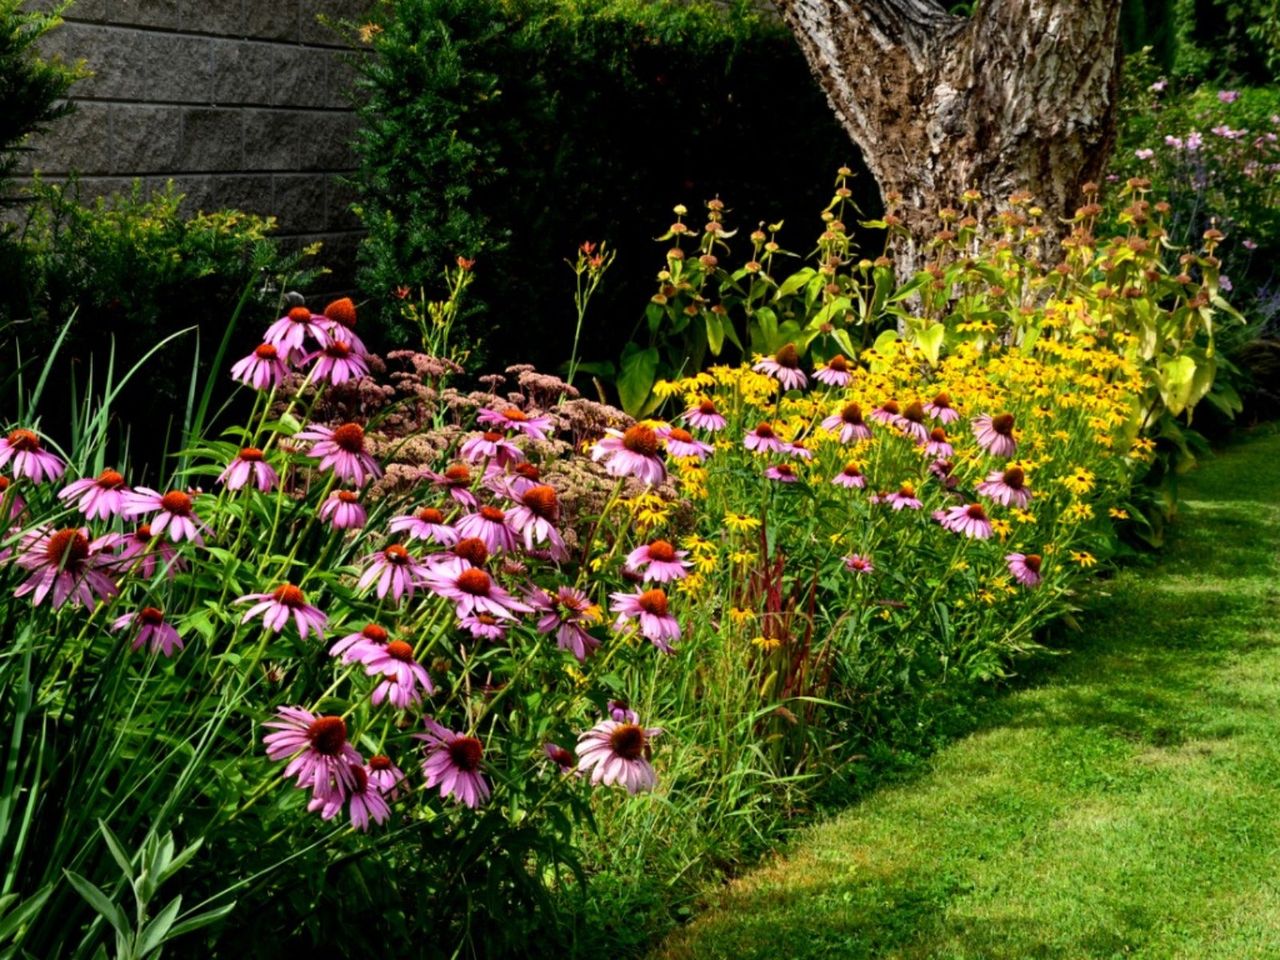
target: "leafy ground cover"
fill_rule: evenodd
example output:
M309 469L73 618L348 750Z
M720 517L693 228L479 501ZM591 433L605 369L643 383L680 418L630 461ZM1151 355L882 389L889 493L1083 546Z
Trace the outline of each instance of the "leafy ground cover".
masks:
M1280 886L1273 867L1280 853L1280 737L1280 643L1277 545L1280 541L1280 434L1250 437L1185 482L1182 517L1158 568L1127 570L1090 596L1087 640L1021 691L992 704L980 730L939 753L918 780L879 792L846 813L804 833L787 855L727 888L712 909L673 938L654 956L669 960L722 957L1037 958L1082 957L1217 958L1280 955Z

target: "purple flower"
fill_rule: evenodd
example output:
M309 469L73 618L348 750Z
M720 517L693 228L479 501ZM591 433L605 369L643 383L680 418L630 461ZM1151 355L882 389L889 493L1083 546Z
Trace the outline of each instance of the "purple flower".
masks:
M390 818L390 807L380 790L372 780L369 769L361 765L351 764L350 771L351 783L345 787L345 792L337 791L326 797L314 795L308 804L308 811L313 812L319 811L323 820L331 820L346 802L352 827L367 833L370 821L380 825Z
M209 529L193 512L193 497L186 492L175 490L162 494L150 488L138 487L126 495L121 515L129 518L155 513L150 522L151 533L158 537L168 531L169 537L175 543L187 540L197 544L204 544L199 531Z
M517 548L516 534L507 523L505 511L492 506L481 506L477 512L463 516L456 525L459 535L464 538L474 538L482 541L491 555L504 551L513 553Z
M1164 91L1168 85L1168 81L1163 78L1151 84L1148 89L1153 92L1159 93Z
M975 539L987 540L993 535L993 529L984 509L979 503L959 505L933 513L934 518L947 530Z
M924 451L926 455L934 457L950 457L954 452L954 448L948 440L944 427L936 427L929 431L928 438L924 445Z
M618 614L614 629L625 629L631 620L638 619L642 634L664 653L674 653L671 642L679 639L681 634L678 622L669 612L667 595L663 589L656 588L631 594L618 592L610 595L613 601L611 609Z
M1010 572L1018 582L1027 587L1035 587L1042 581L1041 571L1042 559L1040 555L1034 554L1010 553L1005 558Z
M871 432L864 419L861 407L855 402L848 402L838 412L827 417L822 421L821 426L832 433L838 432L841 444L846 444L854 440L862 440L871 438Z
M130 492L125 485L124 476L112 469L106 469L97 478L85 478L73 482L62 489L58 494L59 500L78 498L77 509L90 520L100 519L107 520L120 514L124 507L126 494Z
M433 592L455 602L457 615L461 619L473 613L485 613L500 619L515 619L516 612L531 612L532 608L515 598L496 584L487 572L471 565L468 561L456 557L445 560L434 566L424 580Z
M762 454L782 451L783 443L770 424L761 422L746 435L743 442L747 450Z
M369 371L367 361L348 341L340 339L333 339L319 350L308 356L307 361L316 360L310 375L318 382L327 382L333 385L338 385L368 375Z
M925 424L926 414L922 403L917 400L908 404L903 410L896 422L896 426L918 443L926 443L930 434Z
M296 434L296 439L317 441L307 454L320 460L319 469L332 469L338 478L361 488L368 479L376 479L382 475L382 470L372 456L366 451L364 430L359 424L348 422L336 428L314 425Z
M110 543L106 537L90 540L88 528L72 528L56 530L42 528L24 533L18 546L17 565L33 574L15 590L14 597L21 597L31 594L33 605L39 606L51 592L55 610L69 600L74 604L89 608L116 595L118 591L113 579L101 571L114 560L105 551Z
M484 753L483 745L479 739L450 731L430 718L424 718L428 733L412 735L427 743L427 754L422 766L428 789L438 786L441 798L453 797L473 809L490 798L490 788L480 771Z
M573 753L560 745L548 741L544 746L544 751L546 755L558 768L561 773L566 775L575 772L577 760Z
M371 695L371 703L376 706L388 699L396 709L403 710L421 702L423 692L430 696L435 690L427 671L414 659L412 647L405 641L393 640L383 645L364 644L353 647L350 659L363 663L368 676L379 676L383 678Z
M1012 466L992 472L977 487L978 494L988 497L1006 507L1012 506L1024 509L1033 495L1025 484L1025 473L1020 467Z
M1230 104L1236 101L1239 97L1239 92L1232 90L1223 90L1217 92L1217 99L1224 104Z
M273 389L279 387L288 374L289 368L280 356L276 346L265 342L254 349L251 354L236 362L231 369L232 377L248 386L258 390Z
M610 718L619 723L639 723L639 714L630 708L625 701L613 700L608 700L606 707Z
M343 797L356 785L351 766L363 766L363 759L348 742L346 723L338 716L318 716L300 707L278 707L277 718L264 722L264 726L275 731L264 737L268 758L275 761L292 757L284 772L285 777L295 777L298 788L311 790L315 798L327 800L336 795Z
M302 591L298 587L285 583L270 593L256 593L237 598L235 604L257 601L242 617L241 624L261 615L264 626L276 633L281 632L291 616L294 620L301 638L305 640L310 632L314 632L318 639L322 639L327 622L327 616L317 608L308 604Z
M331 326L331 322L321 315L314 314L305 307L300 306L291 308L286 315L281 317L268 328L264 336L264 342L284 349L291 354L301 354L306 352L304 348L305 337L309 337L322 347L329 342L328 330Z
M363 529L367 522L367 512L359 500L359 493L345 490L337 490L332 492L321 506L319 512L319 519L330 523L335 530Z
M544 415L531 417L516 407L507 407L499 411L482 407L477 418L480 423L497 427L503 430L517 431L535 440L547 440L547 434L552 428L551 418Z
M846 387L852 381L852 375L849 363L842 355L837 354L824 363L817 366L814 375L815 379L829 386L838 387Z
M844 558L843 562L847 570L856 574L861 575L869 574L874 572L875 568L870 557L866 555L853 554Z
M685 430L675 427L665 427L657 432L664 441L669 454L676 457L693 457L700 461L705 461L714 451L714 446L698 440Z
M500 641L505 637L507 632L506 623L489 614L473 612L459 620L459 626L468 631L473 638L494 641Z
M1134 151L1136 158L1145 161L1152 159L1154 156L1154 150L1149 148L1139 148Z
M901 416L901 408L896 400L888 399L877 408L870 413L870 418L886 425L892 426L897 424Z
M368 759L367 772L369 779L381 793L391 800L397 799L400 790L400 786L406 779L404 772L393 763L389 757L384 754L378 754Z
M341 656L344 663L359 662L366 648L381 650L387 645L389 635L385 629L374 623L367 623L362 630L344 636L329 649L330 656Z
M784 390L803 389L807 384L807 377L799 368L799 356L794 344L788 343L771 357L760 360L753 366L753 370L769 375L778 380Z
M535 591L531 597L532 604L542 615L535 626L540 634L548 635L555 631L558 648L572 653L579 662L584 662L589 654L599 646L599 641L588 633L587 629L595 620L593 606L585 593L573 587L560 586L554 596L540 590Z
M446 546L451 546L457 542L459 535L453 527L447 524L444 513L439 509L432 507L423 507L411 514L394 517L389 524L389 529L395 533L406 532L410 540L424 540Z
M166 574L171 578L184 567L184 562L170 543L155 537L149 524L141 524L131 533L115 533L104 536L102 540L113 549L119 548L119 553L110 561L113 567L127 571L138 570L144 579L150 579L155 573L157 555L163 562Z
M717 409L713 401L709 399L701 399L697 405L689 408L682 414L682 418L690 425L696 428L714 432L721 430L727 425L727 420Z
M473 510L479 503L470 488L473 482L471 470L465 463L455 463L446 468L442 475L429 470L423 470L423 476L431 480L433 484L445 490L453 500Z
M519 448L502 434L495 431L487 431L470 436L461 446L460 454L464 459L474 463L488 459L500 466L524 460L524 454Z
M985 450L997 456L1011 457L1016 449L1016 441L1014 437L1015 418L1010 413L1002 413L994 416L985 414L972 420L972 431L980 446Z
M376 596L382 601L389 591L397 605L403 596L412 597L415 591L415 583L426 577L430 570L424 563L414 557L400 544L392 544L364 558L367 565L358 582L359 590L367 590L376 583Z
M656 784L656 775L649 761L649 742L663 732L660 728L645 728L635 723L622 723L608 718L580 735L576 751L579 757L578 771L591 774L591 784L620 785L632 794L652 789Z
M784 463L768 467L764 472L765 478L786 484L798 482L799 478L793 467L789 464Z
M676 550L670 542L659 539L637 548L629 553L624 564L630 572L642 572L642 581L668 582L686 577L691 564L684 559L688 554L687 550Z
M40 437L30 429L15 429L0 441L0 468L12 462L11 471L15 477L24 477L35 483L55 480L63 474L66 466L59 457L43 449Z
M262 450L251 447L241 448L237 455L218 477L217 482L225 484L228 490L236 491L244 487L252 480L260 492L269 492L279 484L279 478L275 470L265 462Z
M634 477L649 485L660 484L666 477L666 469L662 459L658 454L661 439L653 428L644 424L635 424L623 432L612 429L606 430L606 436L597 442L592 449L592 460L597 461L603 460L607 472L614 477Z
M25 501L16 489L11 489L10 477L0 476L0 506L8 501L8 516L10 520L15 520L26 508Z
M1187 135L1185 143L1186 150L1189 152L1195 152L1199 150L1203 143L1202 135L1198 132L1194 131Z
M884 502L888 502L894 511L899 511L903 509L921 509L923 505L916 495L913 485L909 483L903 483L897 491L883 498Z
M136 651L149 644L151 653L159 653L166 657L172 656L175 651L183 649L183 643L176 629L166 621L162 610L148 606L135 613L126 614L113 621L111 629L117 631L136 625L140 628L131 645L132 650Z
M553 487L543 484L533 484L514 496L518 505L507 514L507 521L511 529L522 537L526 550L532 551L537 544L548 543L552 559L563 560L568 559L568 552L564 542L555 525L559 518L559 500Z
M866 484L866 479L856 464L848 463L832 480L832 484L843 486L847 488L864 488Z

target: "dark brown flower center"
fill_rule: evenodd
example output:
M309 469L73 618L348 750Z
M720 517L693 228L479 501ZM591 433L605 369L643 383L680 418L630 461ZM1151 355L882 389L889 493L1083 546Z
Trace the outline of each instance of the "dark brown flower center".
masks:
M780 366L787 369L796 369L799 365L799 356L796 346L792 343L788 343L775 354L774 360Z
M505 438L502 433L495 431L485 431L483 434L484 441L493 444L501 441Z
M505 522L505 512L495 507L489 506L482 506L479 510L479 515L484 519L491 522L500 524Z
M276 602L292 609L300 608L306 605L305 594L297 587L290 584L284 584L276 589L272 595Z
M446 468L443 475L448 483L457 486L465 486L471 484L471 474L469 469L466 465L460 464L454 464Z
M932 401L932 404L936 407L946 409L951 407L951 402L948 393L944 391L937 394Z
M347 741L347 728L342 718L335 716L320 716L310 723L305 734L313 750L323 756L336 757L340 754Z
M842 355L838 354L828 360L826 364L827 369L840 373L847 373L849 370L848 362Z
M698 409L700 413L709 416L718 414L718 411L714 403L708 399L704 399L699 402Z
M466 594L474 596L489 596L491 581L489 575L482 570L472 567L459 574L457 581L457 587Z
M388 642L384 648L386 654L393 659L402 662L411 662L413 658L413 650L409 643L399 640Z
M855 402L850 402L843 407L841 411L841 418L843 422L852 425L860 425L864 423L863 415L860 405Z
M668 599L663 589L653 589L644 592L639 597L637 602L642 611L660 617L668 615Z
M637 423L625 431L622 440L623 447L629 451L644 456L656 456L659 446L659 439L655 431L650 427Z
M944 429L940 427L935 427L929 432L930 440L936 443L943 443L947 442L947 437Z
M433 524L443 524L445 519L443 513L439 509L431 507L421 508L417 513L417 518L424 523Z
M325 347L323 351L326 356L332 359L338 360L348 358L352 352L350 345L342 340L333 339L330 344Z
M770 425L765 423L759 423L754 432L757 437L761 439L771 439L776 436L774 431Z
M383 554L384 558L387 562L397 566L404 566L410 564L412 559L409 553L402 545L397 544L393 544L383 549Z
M633 761L640 759L643 755L647 744L647 739L643 728L636 724L627 723L617 726L610 735L610 746L613 753L624 760Z
M1039 573L1042 565L1042 559L1040 555L1036 554L1029 554L1024 557L1024 563L1026 567L1034 573Z
M118 489L124 485L124 477L116 471L111 469L105 469L99 476L96 481L96 486L105 490L113 490Z
M524 422L529 419L525 413L517 408L512 407L508 407L501 412L503 417L509 421L518 422Z
M895 416L899 415L900 411L900 405L893 399L887 401L881 406L881 410L885 413Z
M138 613L138 618L144 625L155 626L162 624L164 620L163 610L153 607L145 607Z
M909 483L903 483L898 490L898 495L902 497L915 499L915 491L913 486Z
M11 432L7 438L10 448L15 452L35 452L40 450L41 446L40 440L34 432L23 429L18 429Z
M255 356L259 359L268 361L277 359L278 355L278 350L274 345L265 343L256 347L254 351Z
M190 515L192 507L192 498L183 491L169 491L161 498L161 506L164 511L179 517L186 517Z
M545 485L532 486L523 494L521 499L523 504L538 517L551 521L557 520L559 507L556 492L552 487Z
M324 309L324 316L350 329L356 325L357 316L354 302L349 297L343 297L328 304Z
M136 529L133 537L137 542L145 544L150 542L152 538L151 529L149 524L141 524Z
M246 447L241 449L238 456L240 460L248 462L260 462L265 458L261 449L250 447Z
M332 440L339 448L348 453L355 454L362 453L364 449L364 429L356 423L346 423L333 430Z
M379 643L386 643L388 635L387 631L378 625L370 623L362 629L361 634L366 639Z
M1020 490L1024 487L1025 481L1025 473L1020 467L1010 467L1003 472L1002 480L1004 484L1015 490Z
M857 477L862 475L857 465L852 463L847 463L842 471L842 474L847 477Z
M1015 419L1013 415L1008 413L1003 413L992 417L991 422L992 428L996 433L1007 437L1011 437L1015 423Z
M368 776L362 766L354 764L350 764L350 771L353 783L350 790L355 794L360 794L366 791L368 784Z
M902 414L903 418L908 421L914 423L922 423L925 418L925 414L922 403L917 400L907 405Z
M572 753L563 747L558 746L554 746L548 751L549 755L553 762L562 767L571 767L575 765L575 759Z
M393 765L389 757L383 754L379 754L371 757L368 762L370 769L378 771L390 770Z
M9 478L0 475L0 494L7 490L10 484Z
M661 539L651 542L648 546L648 555L650 560L667 563L674 561L676 557L676 552L674 547L670 542Z
M51 564L59 566L64 570L71 571L77 570L88 558L90 550L89 540L76 528L67 528L56 532L49 537L45 550L46 560Z
M974 520L983 521L987 519L984 508L979 504L971 504L966 509L966 513L967 517Z
M774 469L776 476L783 477L791 477L795 475L793 468L788 464L779 464Z
M686 430L679 428L671 428L669 432L669 439L682 443L692 443L694 439L692 435Z
M309 323L311 318L311 313L309 309L305 307L292 307L287 314L288 319L295 323Z
M469 773L478 770L483 756L483 745L479 739L472 737L456 737L448 743L447 750L452 764L461 771Z
M515 466L514 470L517 475L533 481L539 480L541 476L540 470L534 464L527 462L521 462Z
M454 554L470 563L475 567L481 567L488 559L488 549L482 540L478 538L464 538L457 543L452 550Z
M341 490L337 492L335 496L340 502L350 504L359 502L359 494L352 491Z

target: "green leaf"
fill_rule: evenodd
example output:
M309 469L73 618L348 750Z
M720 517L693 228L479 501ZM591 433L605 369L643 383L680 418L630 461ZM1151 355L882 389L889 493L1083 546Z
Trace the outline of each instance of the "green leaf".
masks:
M781 299L794 293L806 285L815 275L814 268L806 267L792 274L781 283L774 297L775 301Z
M174 925L169 932L167 940L173 940L180 936L213 923L232 912L236 905L234 901L223 906L215 908L182 921Z
M114 903L97 887L78 873L64 869L64 874L74 889L105 919L111 924L118 934L127 937L130 932L130 925L122 909Z
M130 857L126 852L118 839L103 820L99 818L98 823L100 831L105 840L111 855L127 879L132 883L135 876Z
M144 958L163 944L175 922L181 907L182 899L181 895L177 895L157 914L155 918L145 925L139 937L137 951L140 958Z
M915 336L916 344L926 356L931 366L937 365L947 328L945 324L936 323L917 332Z
M714 356L719 356L723 347L725 335L725 325L722 317L718 314L708 310L702 312L706 325L707 338L709 349Z
M53 889L52 884L45 887L21 903L16 909L4 916L0 923L0 944L10 939L36 914L40 911Z
M650 347L622 357L621 368L617 383L620 400L625 411L633 416L639 415L651 393L655 381L660 356L656 348Z

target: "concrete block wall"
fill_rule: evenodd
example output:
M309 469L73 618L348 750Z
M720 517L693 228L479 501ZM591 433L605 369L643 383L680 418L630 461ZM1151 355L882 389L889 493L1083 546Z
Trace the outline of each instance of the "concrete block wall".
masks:
M335 280L349 280L360 226L348 209L352 196L337 178L355 165L350 143L357 127L352 105L353 55L318 18L358 18L371 0L78 0L66 15L64 24L45 38L43 51L72 61L83 59L94 74L71 88L77 109L33 142L26 166L53 180L77 171L86 197L127 189L136 177L150 190L172 178L191 211L231 207L278 217L279 234L297 242L324 241L322 260L336 270ZM49 9L53 0L29 0L27 7Z

